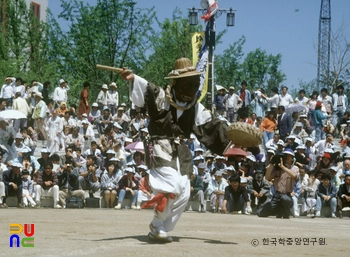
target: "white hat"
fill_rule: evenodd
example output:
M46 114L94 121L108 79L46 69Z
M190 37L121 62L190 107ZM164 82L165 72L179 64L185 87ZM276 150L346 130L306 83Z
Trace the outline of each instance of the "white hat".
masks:
M135 123L137 122L130 124L133 125L136 131L139 131L140 127L139 123Z
M214 175L215 176L222 176L223 171L221 170L217 170Z
M191 133L190 135L190 139L196 139L196 136L195 135Z
M41 98L43 98L42 93L41 92L37 92L36 91L35 96L37 96Z
M327 148L324 149L324 153L332 153L330 154L334 153L334 149L332 148L327 147Z
M290 135L286 138L289 139L296 139L296 136L294 135Z
M88 114L84 113L83 112L82 117L87 117L87 115Z
M253 155L249 155L245 158L250 160L252 160L250 161L256 162L256 157Z
M114 150L110 149L105 153L108 154L116 154Z
M226 90L223 86L219 85L217 85L215 86L217 91L223 90L227 91Z
M267 150L267 153L270 153L275 154L275 151L271 148Z
M30 153L32 150L28 147L26 146L22 148L18 151L21 153Z
M93 107L98 107L98 104L97 103L93 103L92 106Z
M235 90L235 89L232 85L231 87L230 85L229 90Z
M298 117L303 118L307 118L307 115L306 114L302 114Z
M112 88L112 86L117 87L116 83L114 82L113 81L110 85Z
M226 170L235 171L235 168L231 165L227 167L226 166Z
M148 167L145 165L140 165L138 166L136 167L140 169L148 170Z
M305 142L309 141L312 142L313 142L313 139L311 137L307 137L306 139L305 137Z
M89 121L85 119L82 121L82 124L89 124Z
M283 140L279 140L277 143L277 145L281 145L284 146L284 144L285 144Z
M225 157L218 155L214 158L216 159L220 159L225 160Z
M44 147L39 151L42 153L50 153L50 152L49 148L45 147Z
M123 103L120 105L126 107L126 105L127 104Z
M192 160L195 161L200 160L204 160L204 156L203 158L200 154L199 156L197 156Z
M197 152L203 152L205 151L201 148L197 148L193 151L195 152L199 151Z
M125 138L125 142L133 143L131 142L133 142L131 138Z
M17 139L18 138L19 139L23 139L23 137L21 133L17 133L15 137Z
M12 162L11 165L13 167L17 167L22 168L23 167L21 163L16 162Z
M247 179L248 178L242 177L240 179L240 183L247 183L248 182Z
M59 85L60 84L67 82L63 79L60 79L59 81Z
M108 110L110 110L108 106L104 106L103 109L103 111Z
M142 128L141 131L144 132L149 133L148 128Z
M124 111L124 108L122 107L120 107L116 110L119 111Z
M306 146L302 144L298 146L297 145L296 149L304 149L305 151L306 147Z
M109 160L110 162L115 161L120 161L118 158L114 157L113 157Z
M124 172L130 172L135 174L135 172L133 168L129 167L128 167L124 169Z
M102 87L102 89L108 89L108 88L107 84L103 84Z

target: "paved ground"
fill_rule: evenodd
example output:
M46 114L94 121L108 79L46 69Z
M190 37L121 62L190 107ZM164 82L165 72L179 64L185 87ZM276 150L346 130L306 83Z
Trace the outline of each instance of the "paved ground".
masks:
M125 210L117 211L110 209L84 209L80 210L66 209L60 210L50 209L26 210L14 208L0 210L0 256L218 256L338 256L349 256L350 247L349 242L349 230L350 218L337 219L325 218L293 218L286 220L273 218L259 218L255 216L214 214L210 213L185 212L174 230L170 234L175 241L169 244L149 244L147 236L149 223L152 217L152 211L148 210L137 211L133 210ZM9 223L35 223L35 248L25 248L21 247L16 249L9 247ZM263 245L263 238L268 238L271 242L272 238L282 239L293 238L292 245L288 246L277 243L277 245ZM316 238L318 242L313 245L296 245L295 238ZM325 238L325 245L319 245L319 238Z

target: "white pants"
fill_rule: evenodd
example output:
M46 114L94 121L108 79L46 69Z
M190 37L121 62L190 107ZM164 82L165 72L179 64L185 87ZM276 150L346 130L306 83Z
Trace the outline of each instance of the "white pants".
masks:
M187 175L183 176L180 173L180 172L170 167L162 167L160 168L150 169L149 182L155 196L159 193L172 193L175 195L175 199L171 199L169 198L163 212L154 211L154 217L151 224L155 227L163 227L165 231L172 231L185 208L189 199L190 195L190 183Z
M24 195L22 199L24 205L27 206L28 206L28 200L29 202L32 206L35 206L36 205L32 197L31 195L30 197L29 191L26 189L22 189L22 194Z
M0 204L4 203L3 202L3 198L5 195L5 184L2 182L0 182Z
M58 205L57 204L59 200L59 187L56 185L47 190L44 190L40 185L36 185L35 188L35 198L36 202L40 201L41 197L53 197L54 203L54 205Z
M305 199L305 201L302 206L302 212L304 212L308 211L312 208L315 208L316 206L316 199L314 198L309 198Z
M153 196L155 195L151 194L151 198L149 198L148 199L148 195L140 190L138 190L138 197L137 202L140 203L143 201L147 201L151 199L152 197L153 199Z
M223 202L224 200L224 195L217 195L213 193L212 194L210 198L210 205L212 208L216 208L216 201L218 201L218 208L221 209L222 209Z

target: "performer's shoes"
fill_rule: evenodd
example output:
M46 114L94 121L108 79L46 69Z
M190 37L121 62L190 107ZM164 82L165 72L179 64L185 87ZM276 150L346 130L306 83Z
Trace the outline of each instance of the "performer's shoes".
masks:
M152 223L150 223L149 227L151 231L148 235L149 239L155 241L170 242L172 241L171 237L169 237L163 227L164 226L154 227Z

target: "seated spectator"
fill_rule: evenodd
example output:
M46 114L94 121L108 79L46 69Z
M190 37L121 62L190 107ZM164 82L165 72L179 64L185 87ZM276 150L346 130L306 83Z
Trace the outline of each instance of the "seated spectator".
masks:
M137 209L136 204L136 202L138 198L139 180L134 176L135 172L133 168L128 167L124 170L126 174L119 181L119 186L118 190L119 192L118 201L118 205L114 207L116 208L114 209L120 210L125 197L130 198L132 199L131 208L132 209Z
M287 141L284 146L286 148L290 148L294 151L295 151L297 146L299 145L296 141L296 136L292 135L288 135L290 136L286 137Z
M258 171L254 173L253 179L248 181L247 189L250 195L251 202L251 206L256 208L258 209L266 203L270 196L270 185L266 179L264 177L263 172L258 170Z
M82 157L81 153L81 149L79 147L74 149L76 150L73 153L73 157L76 164L78 168L79 168L86 164L86 159Z
M109 108L106 105L103 109L103 115L101 115L97 120L96 118L95 124L97 124L97 128L100 134L106 133L105 129L108 127L110 127L109 125L113 123L113 120L111 115L110 112Z
M5 185L3 181L3 172L7 170L7 166L3 163L2 162L2 155L0 155L0 208L5 208L7 207L6 203L3 202L5 195Z
M32 156L30 156L31 152L31 149L27 147L25 147L21 149L20 154L22 156L19 156L11 161L11 163L20 163L22 164L24 159L27 158L29 158L30 165L34 168L34 170L31 175L34 173L38 172L40 165L37 160L36 157Z
M329 174L324 174L322 180L322 182L318 185L317 189L317 193L316 212L316 216L320 218L320 212L322 207L326 205L330 205L332 213L332 218L336 218L335 212L336 212L337 203L336 192L336 187L330 183L331 179L331 178Z
M116 171L118 170L116 166L112 163L109 163L107 167L107 172L104 173L101 178L101 189L104 199L106 203L106 208L112 208L115 200L117 196L117 190L119 186L118 183L121 177L120 177Z
M200 212L204 213L206 212L205 207L204 191L204 187L203 182L201 176L195 174L195 172L193 172L190 177L190 192L191 190L190 199L191 199L199 202L200 206Z
M48 197L53 197L54 203L54 208L56 209L60 209L63 207L62 206L58 204L59 198L59 190L57 174L56 173L52 171L53 165L51 162L47 162L44 166L44 170L43 172L39 172L37 180L37 184L34 189L35 189L35 199L37 208L40 208L40 202L41 196Z
M303 124L300 122L296 122L294 128L292 130L291 135L293 135L301 139L303 139L309 137L309 135L303 128Z
M23 127L25 128L20 128L20 132L22 135L23 139L22 143L26 146L30 148L32 150L31 155L34 155L34 153L36 146L36 141L33 140L30 136L27 131L27 128Z
M92 155L93 155L97 157L96 164L99 168L102 162L102 155L101 150L96 147L98 146L96 141L91 141L90 148L85 150L83 156L86 159L87 156Z
M303 201L302 208L302 212L309 212L308 215L309 216L315 215L315 211L317 194L316 192L319 184L320 184L320 182L315 176L315 172L313 171L312 170L309 174L309 176L307 184L303 189L304 191L304 196L305 200Z
M28 207L28 200L31 205L31 207L35 207L36 204L32 198L34 190L33 189L33 183L29 176L30 172L28 170L24 169L22 171L22 199L24 207Z
M15 137L13 138L15 139L12 145L12 147L15 149L16 153L16 157L21 152L19 151L25 147L25 146L23 142L23 137L21 133L17 133Z
M338 198L339 216L339 218L342 218L342 212L345 211L350 211L350 173L346 173L344 183L340 185L339 190L337 194Z
M97 103L93 103L92 106L92 110L91 108L90 113L88 119L91 124L95 124L96 120L98 120L99 119L101 115L101 112L98 108L98 104Z
M337 166L331 166L328 170L329 173L331 177L331 184L335 186L337 191L338 192L341 182L341 181L337 174L338 170Z
M77 166L77 165L74 159L73 152L73 146L70 145L66 147L66 152L65 150L66 154L65 155L61 155L60 157L60 161L59 162L60 166L64 166L67 162L72 163L73 169Z
M296 180L294 186L292 194L291 195L293 202L294 215L295 217L299 217L300 216L299 212L298 201L301 191L301 184L297 181Z
M47 147L43 147L40 151L41 155L41 157L37 159L38 162L40 166L39 170L43 171L43 166L48 160L49 162L50 151Z
M142 201L147 201L152 199L154 195L153 194L152 190L149 184L149 174L150 172L147 166L145 166L145 170L144 175L142 178L140 182L138 193L137 204L137 209L141 209L141 205ZM140 165L143 166L145 165Z
M241 212L243 214L247 214L251 212L250 202L248 194L248 190L240 185L240 176L237 174L233 174L235 175L230 176L228 180L229 185L225 187L225 192L222 210L223 213L229 212L230 213L237 213Z
M318 151L319 156L322 156L327 148L334 149L335 146L333 142L333 136L331 134L327 134L326 139L320 140L314 144L315 149Z
M117 110L117 112L113 117L113 121L116 121L123 129L126 132L129 126L130 118L124 113L124 109L123 107L119 107Z
M310 162L308 158L307 158L305 154L306 146L302 144L296 147L295 160L296 160L295 165L299 166L297 167L302 167L306 166L308 167Z
M271 148L272 147L276 149L277 149L277 143L278 143L280 139L279 135L275 133L273 137L273 139L271 139L265 143L265 149Z
M89 122L87 120L83 120L85 121L82 121L82 126L79 131L79 134L83 136L84 140L84 149L86 149L90 148L91 142L91 141L95 141L95 137L93 129Z
M214 173L218 170L225 170L227 166L226 165L223 161L225 160L225 157L221 156L216 156L213 170L212 169L212 173L216 174Z
M84 190L89 190L89 195L91 199L92 197L93 199L94 195L92 195L100 189L100 184L98 180L100 174L96 163L97 161L97 157L93 155L88 155L86 161L86 167L80 172L79 181L80 187Z
M102 134L99 140L98 146L100 147L101 151L103 154L108 150L112 148L114 143L118 142L117 141L114 137L114 132L111 126L107 126L109 127L106 127L105 132L106 133Z
M206 164L204 163L200 163L197 168L198 175L202 178L202 180L204 187L203 191L206 192L209 183L212 179L209 172L207 172L206 168Z
M123 151L121 146L122 144L120 140L119 140L113 145L113 149L115 153L115 157L121 162L124 162L125 160L125 156L124 151Z
M80 147L82 149L84 149L84 144L85 140L83 135L79 134L79 127L73 127L72 132L72 134L69 134L65 141L66 144L69 145L74 145L75 148Z
M328 170L332 165L331 158L331 154L329 153L324 153L322 159L319 161L318 162L314 170L315 170L315 175L317 179L321 181L322 178L324 174L329 174L329 170Z
M73 168L72 163L68 160L65 164L64 169L63 167L62 171L57 172L58 179L59 181L59 202L65 209L66 203L66 199L70 197L76 197L80 198L84 201L85 196L85 192L81 189L79 181L79 173L78 168Z
M3 160L5 161L9 161L17 157L17 155L15 151L11 146L13 142L16 133L13 127L8 125L7 121L5 119L1 118L0 119L0 144L7 148L8 155L7 160Z
M210 202L211 210L213 213L218 212L220 213L222 209L224 199L225 189L228 185L226 181L223 177L222 170L219 170L214 173L215 179L210 180L208 187L207 193L210 197Z
M62 121L64 128L67 128L72 129L75 125L76 127L76 121L72 118L70 113L69 112L65 112L64 117L63 115Z
M60 105L61 106L56 109L57 113L58 116L60 117L64 117L65 113L67 113L68 112L69 114L69 109L67 107L66 102L61 102Z
M5 186L5 196L3 200L3 205L3 206L7 206L4 203L6 202L6 198L9 196L17 196L18 202L18 206L19 208L23 208L23 206L21 202L22 198L22 180L20 174L20 170L22 166L19 162L14 162L11 164L11 168L3 173L2 180Z

